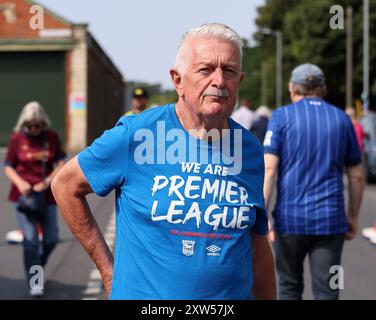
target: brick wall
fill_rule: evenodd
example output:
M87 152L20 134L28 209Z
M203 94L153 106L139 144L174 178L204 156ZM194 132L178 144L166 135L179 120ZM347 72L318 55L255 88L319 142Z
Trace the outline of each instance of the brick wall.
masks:
M88 69L87 54L87 41L86 43L87 27L84 25L80 26L75 26L73 33L76 43L70 55L70 63L69 86L70 90L69 95L69 106L68 110L69 118L69 137L68 150L70 151L77 152L86 147L87 137L87 93L88 89L87 76ZM73 99L83 99L82 108L73 108Z
M86 24L73 24L44 8L44 31L50 31L47 29L68 29L70 35L59 38L56 34L52 37L40 34L40 30L34 30L30 27L29 22L33 15L30 11L31 6L38 3L27 0L0 0L0 40L40 40L36 41L27 41L22 50L30 51L37 50L58 50L45 47L49 41L74 40L70 46L59 49L66 52L65 60L66 70L66 110L65 114L66 130L66 145L67 151L76 153L90 143L106 129L113 127L117 119L124 113L124 83L121 74L92 36L88 33ZM8 51L10 45L5 42L1 48ZM16 51L21 49L12 47L10 51Z
M124 113L124 83L122 76L92 37L88 34L88 102L87 117L88 121L87 136L88 145L96 138L101 135L104 130L111 128L115 125L117 121Z
M35 30L30 27L29 22L33 15L34 14L30 14L30 7L34 4L32 1L22 0L0 0L0 39L31 39L39 37L39 30ZM70 24L64 21L47 10L44 10L44 28L54 28L58 29L65 28L70 28Z

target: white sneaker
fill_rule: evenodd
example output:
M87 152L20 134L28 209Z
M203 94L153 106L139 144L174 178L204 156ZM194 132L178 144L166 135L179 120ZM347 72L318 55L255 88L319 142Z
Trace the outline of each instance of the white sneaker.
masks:
M14 231L9 231L6 235L6 241L11 244L22 243L23 241L23 234L21 230L12 230Z
M42 297L44 294L44 289L37 287L34 287L30 288L30 289L29 293L31 297Z
M369 239L369 240L372 244L376 245L376 236L374 236Z
M376 238L376 230L375 226L373 227L363 228L362 231L362 235L367 238L369 239L374 238Z
M6 241L10 244L15 244L22 243L23 241L23 235L22 230L18 229L19 230L15 230L9 231L6 235ZM43 240L43 234L39 232L38 233L39 242L42 242Z

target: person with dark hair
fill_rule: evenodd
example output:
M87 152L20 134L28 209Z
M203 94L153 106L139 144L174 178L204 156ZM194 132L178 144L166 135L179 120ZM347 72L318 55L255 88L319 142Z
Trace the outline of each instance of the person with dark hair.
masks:
M271 110L266 106L261 106L255 111L254 115L255 119L252 124L250 130L258 139L261 143L263 143L265 136L270 116L271 116Z
M146 110L148 102L149 96L148 92L143 88L139 87L138 87L133 90L131 102L131 110L125 113L126 116L136 114L138 114Z
M331 266L340 265L344 240L351 240L355 238L358 230L358 219L364 187L363 169L361 163L361 155L351 120L341 109L330 104L323 99L326 90L324 72L318 67L311 64L304 64L296 67L292 72L289 88L292 104L275 109L269 122L264 144L266 174L264 188L266 207L269 206L275 179L278 170L278 180L277 184L278 196L273 212L274 228L270 230L269 237L270 241L275 240L276 267L279 277L279 299L301 299L304 285L303 278L303 264L305 257L309 255L313 294L315 299L339 299L339 287L331 285ZM342 174L344 168L349 179L347 216L344 204Z
M49 128L51 124L48 116L41 105L36 101L26 104L20 115L10 141L5 161L5 173L12 184L9 200L14 203L17 220L23 236L24 269L28 283L30 296L36 297L44 294L43 284L39 283L36 287L29 282L33 274L31 268L35 266L45 267L48 259L58 242L58 233L56 205L50 186L52 180L64 163L65 154L62 150L58 134ZM38 200L37 213L21 204L23 198L27 205L34 199L34 203ZM42 250L40 248L38 231L40 228L43 235Z

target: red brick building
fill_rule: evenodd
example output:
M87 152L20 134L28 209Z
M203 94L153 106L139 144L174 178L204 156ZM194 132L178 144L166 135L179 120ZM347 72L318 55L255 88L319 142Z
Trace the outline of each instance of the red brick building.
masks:
M74 24L32 1L26 0L0 0L0 106L1 110L0 125L0 145L6 145L13 127L22 108L29 101L37 100L44 106L52 121L54 129L58 131L64 142L68 151L76 152L82 149L105 130L113 126L124 111L124 81L122 75L90 33L87 24Z

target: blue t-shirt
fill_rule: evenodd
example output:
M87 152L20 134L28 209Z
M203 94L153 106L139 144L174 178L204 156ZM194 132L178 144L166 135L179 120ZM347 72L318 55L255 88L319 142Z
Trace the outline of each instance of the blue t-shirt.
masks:
M361 163L361 156L351 120L343 111L319 98L303 98L297 102L280 108L274 111L270 120L264 142L264 152L277 155L280 159L278 171L278 195L276 205L273 212L275 228L279 233L317 235L340 234L347 232L348 228L344 205L343 192L343 166L352 166Z
M252 251L251 232L262 235L267 234L267 218L264 208L263 189L264 167L262 146L253 135L229 118L229 132L219 145L198 140L184 130L177 117L174 104L153 108L140 114L121 117L115 127L107 131L89 147L78 155L79 164L93 191L103 197L116 188L116 235L111 299L252 299ZM230 147L229 151L225 145L225 139Z

